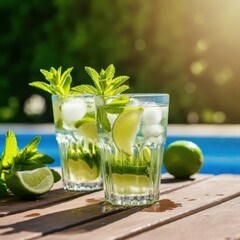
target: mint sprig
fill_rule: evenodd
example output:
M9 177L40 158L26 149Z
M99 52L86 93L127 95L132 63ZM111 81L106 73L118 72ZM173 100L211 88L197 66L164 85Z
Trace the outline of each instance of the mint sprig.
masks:
M86 93L96 95L102 95L105 103L106 103L110 96L115 96L129 89L129 85L123 84L130 78L127 76L119 76L114 78L115 72L115 68L113 64L111 64L105 69L107 70L102 69L99 74L95 69L89 67L85 67L86 71L91 78L95 86L89 85L82 85L75 87L71 89L71 93L82 94ZM125 96L119 96L110 103L107 104L103 107L99 106L97 110L98 118L104 130L111 132L111 126L106 113L117 114L121 113L124 109L130 102L129 98Z
M130 78L127 76L121 76L114 78L115 72L115 68L113 64L111 64L105 69L107 70L101 69L100 73L99 73L94 69L91 67L85 67L85 70L87 73L91 78L94 84L94 86L90 85L82 85L74 87L71 89L71 93L87 93L97 95L102 95L107 98L107 97L120 94L121 93L130 88L129 87L128 85L121 85L125 82Z
M71 89L71 85L72 81L71 72L73 69L73 67L69 68L65 71L62 74L62 67L60 67L57 69L50 67L52 68L48 71L44 69L42 69L40 70L43 75L48 83L40 81L36 81L31 83L29 83L29 85L34 87L39 88L50 93L51 94L56 95L60 95L69 94Z
M18 149L16 136L12 130L8 130L6 136L4 149L1 157L0 158L0 197L6 197L8 190L5 183L5 180L8 176L13 174L18 171L32 170L41 167L45 167L45 164L52 164L54 161L54 159L47 155L42 153L39 153L37 148L40 141L40 136L35 137L35 138L21 150ZM54 178L54 182L58 182L61 178L59 174L51 168Z

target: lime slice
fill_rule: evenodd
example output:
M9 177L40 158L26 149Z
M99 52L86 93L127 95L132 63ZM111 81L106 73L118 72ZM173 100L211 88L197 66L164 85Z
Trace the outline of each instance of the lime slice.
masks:
M75 123L74 126L78 129L78 133L82 136L92 140L92 141L97 140L97 132L96 119L94 118L83 118Z
M117 174L113 173L112 175L112 179L114 188L114 192L118 194L144 194L148 193L149 190L151 185L148 177L144 175L140 175L124 174Z
M71 181L78 182L80 182L93 181L97 179L99 174L97 173L99 172L95 164L92 169L90 166L84 161L80 159L76 160L69 159L68 162L69 174Z
M141 107L137 107L135 108L128 108L126 109L118 116L113 125L112 134L114 142L119 151L121 151L129 155L133 154L132 144L135 139L137 133L139 129L139 127L143 112L144 109Z
M28 171L19 171L17 172L13 175L9 176L6 180L7 187L17 196L21 198L26 199L34 198L43 194L49 191L52 187L54 183L54 179L53 175L51 171L48 167L44 167Z

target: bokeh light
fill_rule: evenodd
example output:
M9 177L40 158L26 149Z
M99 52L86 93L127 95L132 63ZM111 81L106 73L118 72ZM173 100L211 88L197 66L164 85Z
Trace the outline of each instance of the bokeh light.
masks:
M42 96L35 94L31 96L26 100L26 101L24 105L24 112L28 115L41 115L45 113L46 109L46 104L45 100Z

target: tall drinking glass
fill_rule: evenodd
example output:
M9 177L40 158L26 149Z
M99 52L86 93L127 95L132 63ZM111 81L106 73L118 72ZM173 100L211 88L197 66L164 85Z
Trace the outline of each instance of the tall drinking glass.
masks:
M103 173L104 189L105 197L107 201L114 205L124 205L129 206L151 204L159 200L161 175L161 170L168 120L169 95L165 94L123 94L116 96L110 97L106 99L102 96L96 96L95 100L97 111L97 119L98 135ZM124 107L120 104L122 100L126 101L127 98L130 103Z
M61 166L64 189L69 190L81 191L94 190L102 188L100 153L97 141L97 136L94 99L93 95L77 95L72 94L68 95L53 95L52 99L54 119L56 134L56 138L58 143L61 161Z

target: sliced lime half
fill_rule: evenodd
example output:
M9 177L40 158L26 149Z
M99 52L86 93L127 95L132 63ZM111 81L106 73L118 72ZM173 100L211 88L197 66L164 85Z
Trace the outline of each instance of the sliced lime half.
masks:
M13 175L9 176L6 180L7 187L17 196L21 198L26 199L33 198L41 195L49 191L52 187L54 183L54 179L53 175L51 171L48 167L44 167L28 171L19 171L17 172Z
M75 123L74 126L78 129L78 133L82 136L92 140L92 141L97 140L97 134L96 119L94 118L83 118Z
M93 181L97 179L99 174L99 172L96 165L93 166L93 168L89 168L91 167L84 161L80 159L76 160L69 159L68 162L69 174L71 181L82 182L89 181Z
M113 124L112 133L113 140L115 144L119 151L121 151L129 155L133 154L132 144L135 139L136 136L139 129L140 124L144 108L140 107L135 107L133 108L128 108L123 111L117 118Z
M112 179L114 188L114 192L118 194L147 194L151 186L150 182L149 177L148 177L144 175L123 174L112 174Z

